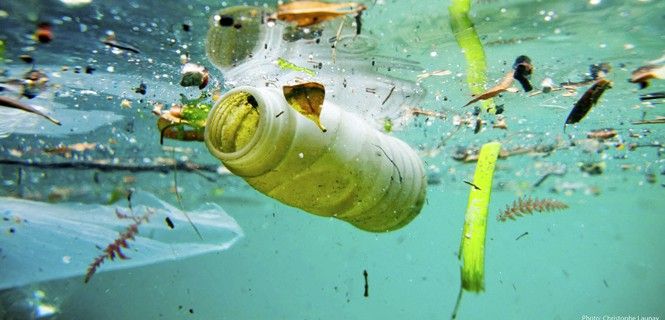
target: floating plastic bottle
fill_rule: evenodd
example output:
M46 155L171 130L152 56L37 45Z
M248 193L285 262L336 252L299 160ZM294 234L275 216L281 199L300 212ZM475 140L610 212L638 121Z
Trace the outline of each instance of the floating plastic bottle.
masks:
M412 220L421 210L425 198L426 181L422 162L416 153L404 142L375 129L360 117L347 111L327 100L323 104L320 120L321 124L327 128L325 132L288 104L281 90L273 88L241 86L226 93L211 110L206 127L205 140L209 151L223 162L230 171L243 178L255 189L288 205L296 207L313 214L341 219L361 229L374 232L382 232L398 229Z

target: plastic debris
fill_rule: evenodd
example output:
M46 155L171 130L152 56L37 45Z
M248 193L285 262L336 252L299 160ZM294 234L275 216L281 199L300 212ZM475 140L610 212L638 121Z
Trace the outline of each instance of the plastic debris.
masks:
M0 198L0 228L15 232L2 232L2 257L0 261L0 289L17 287L39 282L77 276L83 277L90 263L101 253L100 249L113 242L129 223L126 219L119 219L116 214L117 209L123 212L143 212L149 208L155 211L149 222L143 223L129 250L125 249L131 259L106 263L96 272L133 268L166 261L175 261L205 253L222 251L232 246L243 234L239 225L217 205L207 204L196 211L189 212L190 217L205 238L201 241L191 228L170 229L163 221L167 216L176 224L188 225L185 215L178 209L145 192L135 192L132 198L132 209L114 206L89 205L72 203L52 204L4 197Z

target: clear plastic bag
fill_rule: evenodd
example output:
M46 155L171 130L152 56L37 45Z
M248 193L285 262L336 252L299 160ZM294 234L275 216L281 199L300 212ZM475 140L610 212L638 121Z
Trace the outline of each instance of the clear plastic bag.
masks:
M120 219L115 211L141 216L147 210L155 210L148 221L140 225L135 239L128 241L129 247L121 250L129 259L106 260L96 272L138 267L165 261L173 261L210 252L226 250L244 235L236 221L217 205L208 203L195 211L187 212L192 222L201 233L201 240L182 211L145 192L135 192L131 200L133 210L113 205L109 206L68 203L52 204L4 197L0 197L0 290L50 280L80 276L82 281L89 265L97 257L104 254L103 249L117 238L134 221L130 219Z

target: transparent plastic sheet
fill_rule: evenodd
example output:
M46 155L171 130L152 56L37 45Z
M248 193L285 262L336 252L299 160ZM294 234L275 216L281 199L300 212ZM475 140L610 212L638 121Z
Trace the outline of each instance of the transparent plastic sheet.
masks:
M197 210L187 212L203 239L199 238L182 211L145 192L135 192L131 201L133 210L117 205L104 206L71 203L53 204L4 197L0 197L0 229L0 290L27 285L43 281L79 276L82 282L89 265L95 258L103 254L103 248L114 241L134 220L121 219L116 216L116 209L126 214L142 215L148 208L155 209L149 221L141 224L136 239L128 241L129 247L121 250L129 259L106 260L96 272L133 268L165 261L175 261L194 256L228 249L243 235L243 231L234 219L216 204L205 204ZM172 229L166 221L167 216L173 225Z
M219 26L214 16L232 16L236 19L262 19L260 14L249 14L261 8L243 7L239 9L224 9L211 17L206 45L209 60L223 72L226 87L233 88L241 86L276 87L302 82L314 81L323 84L326 90L326 100L343 107L347 111L355 113L378 129L383 129L386 120L391 120L396 130L405 124L406 120L403 116L406 108L417 106L425 92L415 81L416 77L423 69L417 62L399 57L386 56L379 53L380 39L368 32L357 34L351 18L341 18L309 28L299 29L280 21L273 24L256 22L258 28L244 30L242 41L232 38L238 32L229 32ZM282 66L277 62L281 59L299 68L309 69L309 73ZM249 53L245 56L236 57L232 64L229 55L239 53L238 46Z

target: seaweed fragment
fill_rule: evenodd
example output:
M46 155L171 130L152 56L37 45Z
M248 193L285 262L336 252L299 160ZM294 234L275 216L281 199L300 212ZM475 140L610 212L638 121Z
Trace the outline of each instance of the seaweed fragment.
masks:
M566 125L576 123L582 120L590 110L594 106L605 91L610 88L612 83L610 81L603 78L600 78L589 88L575 104L573 108L567 118L564 127L564 131Z
M131 218L134 222L127 227L124 232L120 233L118 237L115 241L107 245L107 246L103 251L104 253L94 259L88 268L84 279L84 283L88 283L96 271L106 259L115 260L116 257L124 260L130 258L122 252L122 248L129 248L128 240L134 240L139 231L138 228L143 222L148 222L151 215L155 213L155 209L148 208L142 216L132 216ZM129 215L123 213L116 209L116 215L119 217L129 217Z
M532 214L534 211L539 212L546 212L568 208L568 205L560 201L552 199L542 199L527 197L520 197L510 205L507 205L505 209L501 211L499 215L497 215L497 220L503 222L509 219L513 220L526 214Z

